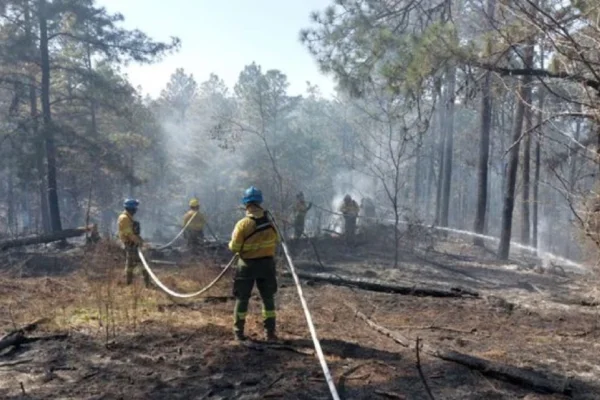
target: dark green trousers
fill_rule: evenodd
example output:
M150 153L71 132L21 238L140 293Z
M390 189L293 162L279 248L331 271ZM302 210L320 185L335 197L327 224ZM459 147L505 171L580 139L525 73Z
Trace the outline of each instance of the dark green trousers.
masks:
M301 215L297 216L296 217L294 221L294 236L297 240L298 239L303 235L305 227L305 217L304 215L300 216Z
M277 284L275 262L273 257L266 258L239 260L234 278L233 293L236 299L234 314L234 332L243 333L244 329L246 316L248 311L249 301L255 282L263 303L263 322L265 331L275 333L276 321L275 303L274 296L277 291Z
M348 242L352 242L354 238L356 230L356 226L357 218L356 216L346 215L344 216L345 226L344 231L345 237Z
M133 279L134 270L138 267L141 269L144 280L146 287L150 287L150 277L148 273L141 263L141 261L137 252L138 249L137 246L125 246L126 264L125 270L126 274L126 282L128 286L132 283Z
M186 237L188 249L194 253L199 252L204 235L202 230L185 230L184 235L185 239Z

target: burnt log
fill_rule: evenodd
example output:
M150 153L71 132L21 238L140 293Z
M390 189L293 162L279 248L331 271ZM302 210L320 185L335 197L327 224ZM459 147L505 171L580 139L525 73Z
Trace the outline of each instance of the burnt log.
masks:
M70 238L82 236L87 233L91 234L91 240L94 241L99 239L97 227L96 225L91 225L86 227L67 229L47 234L38 235L6 240L0 242L0 251L4 251L10 248L20 247L24 246L49 243L64 240Z
M571 384L565 377L556 376L529 369L517 367L450 350L433 347L429 345L423 345L423 351L429 355L443 360L460 364L485 375L493 378L509 382L534 391L544 393L556 393L568 395L574 390ZM414 348L413 342L398 332L389 329L378 324L359 311L353 309L355 316L363 321L370 327L377 332L390 338L397 343L404 347Z
M301 271L297 271L299 278L315 282L322 282L337 286L342 286L358 288L364 290L379 292L418 296L445 297L479 297L478 292L469 289L457 287L427 287L415 285L410 286L370 279L358 278L328 273L316 273Z

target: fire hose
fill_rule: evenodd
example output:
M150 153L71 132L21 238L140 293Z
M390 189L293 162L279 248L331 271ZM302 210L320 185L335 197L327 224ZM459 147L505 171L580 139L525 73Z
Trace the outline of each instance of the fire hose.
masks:
M192 214L192 215L188 221L183 227L180 231L171 241L164 245L154 248L157 250L163 250L169 247L175 243L181 236L182 235L198 213L198 211L197 211ZM218 239L216 235L212 230L208 224L206 222L206 226L209 231L214 238L218 241Z
M311 336L316 353L321 366L329 389L333 399L336 400L340 400L340 398L332 376L328 366L318 338L311 314L304 296L301 284L295 269L294 264L289 252L287 245L275 220L270 212L266 212L281 240L282 245L287 262L289 268L295 283L301 303Z
M196 292L185 294L179 293L170 289L160 281L158 277L153 272L144 256L144 255L140 248L138 248L138 255L145 269L148 273L151 278L158 287L166 293L174 297L181 298L189 298L198 296L204 293L214 286L225 274L234 264L238 258L237 253L223 269L216 278L205 287Z
M180 236L184 233L186 229L193 220L198 213L198 211L196 211L191 217L178 234L168 243L162 246L156 248L156 250L162 250L166 248L171 246Z
M271 213L267 212L267 214L281 240L287 263L295 283L314 346L315 351L323 371L330 392L334 400L340 400L334 381L328 366L319 340L316 331L312 317L303 293L302 287L286 243L276 222ZM179 293L170 289L159 280L150 267L142 251L138 247L138 255L146 271L157 286L166 293L172 296L180 298L189 298L194 297L206 292L218 282L238 259L240 255L236 254L216 278L205 287L196 292L187 294ZM168 244L163 247L166 247L174 242L187 227L187 223L180 233Z
M499 242L500 238L468 231L446 227L417 223L413 223L413 225L419 226L439 231L453 233L459 235L481 238L481 239ZM527 246L517 242L511 241L510 244L515 247L527 251L532 252L537 251L542 254L547 258L556 260L576 269L580 269L582 268L580 264L572 260L544 251ZM361 216L356 217L360 219L380 221L385 222L396 223L395 219L389 218L384 218ZM327 209L318 205L314 204L314 207L329 214L339 216L344 216L344 214ZM409 225L409 222L397 220L397 224Z

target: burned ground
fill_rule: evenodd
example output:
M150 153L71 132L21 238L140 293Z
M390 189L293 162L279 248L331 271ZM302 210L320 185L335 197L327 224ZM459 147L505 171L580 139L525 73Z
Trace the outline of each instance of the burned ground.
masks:
M418 336L425 344L543 373L573 389L562 394L543 394L522 385L515 385L455 363L421 354L422 369L436 399L591 399L600 398L600 370L597 366L598 345L597 310L594 306L596 284L588 276L541 269L517 253L509 264L496 261L491 253L452 237L403 238L400 265L394 269L389 237L371 235L349 248L336 238L311 239L296 243L292 248L300 270L378 279L391 283L437 287L461 286L479 292L479 297L440 298L380 293L304 280L304 289L327 360L344 399L428 399L417 370L414 349L406 348L373 330L355 314L359 311L381 325L414 341ZM41 336L69 333L65 339L39 341L4 350L0 357L0 397L8 399L257 399L328 399L328 390L315 355L293 281L282 273L278 298L280 343L270 345L262 341L259 298L253 297L248 329L252 342L245 345L232 341L230 274L205 296L187 301L173 300L157 290L145 290L139 281L132 287L122 286L122 254L113 246L101 243L94 249L79 248L42 254L53 262L44 264L36 253L26 253L2 258L5 265L0 284L0 323L6 332L44 316L51 320L28 335ZM156 271L168 286L186 292L202 287L219 273L218 265L226 262L227 253L212 250L195 262L175 252L160 258L177 264L156 264Z

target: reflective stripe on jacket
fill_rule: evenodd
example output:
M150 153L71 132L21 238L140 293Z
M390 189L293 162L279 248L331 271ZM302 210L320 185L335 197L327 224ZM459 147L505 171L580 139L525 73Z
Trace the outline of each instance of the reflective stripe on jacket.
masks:
M242 219L238 221L232 233L232 237L229 243L229 249L235 253L240 253L241 259L253 259L267 257L274 257L279 238L271 223L267 221L257 225L257 220L261 221L265 216L264 210L259 207L251 204L246 211L246 216Z
M296 214L296 217L304 217L309 209L311 208L312 204L311 205L307 205L305 201L298 201L295 205L294 210Z
M349 203L344 202L341 206L339 210L340 212L346 216L357 216L359 213L360 208L356 202L356 201L353 200Z

